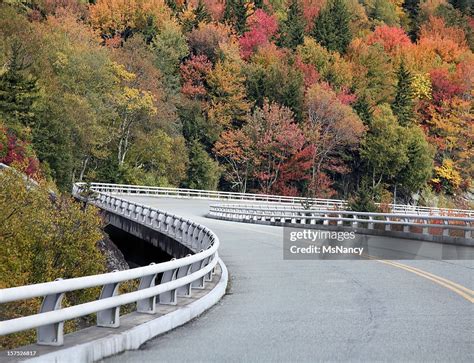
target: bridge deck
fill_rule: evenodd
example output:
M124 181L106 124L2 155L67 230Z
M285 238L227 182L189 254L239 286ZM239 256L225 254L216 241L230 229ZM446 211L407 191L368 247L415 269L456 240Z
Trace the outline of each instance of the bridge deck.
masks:
M230 276L229 294L217 305L198 319L148 343L140 351L131 351L109 359L114 362L160 361L199 362L207 361L224 362L353 360L364 361L473 361L472 303L448 288L407 270L375 261L287 261L282 258L282 228L222 221L205 218L210 202L202 200L181 200L149 197L127 196L126 198L192 219L211 228L221 239L220 256L227 265ZM417 260L404 263L453 281L468 288L472 288L473 261L441 261ZM202 343L202 337L208 337L207 343ZM384 237L369 237L376 241Z

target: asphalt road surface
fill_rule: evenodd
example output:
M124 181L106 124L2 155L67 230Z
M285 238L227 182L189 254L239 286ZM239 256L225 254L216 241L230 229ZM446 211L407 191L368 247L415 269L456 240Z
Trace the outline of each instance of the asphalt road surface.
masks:
M209 205L216 201L173 199L133 196L128 199L192 219L209 227L219 236L221 243L219 253L228 268L230 277L228 293L219 303L194 321L146 343L140 350L126 352L107 360L113 362L303 362L326 361L429 361L450 362L473 361L473 309L472 296L474 263L470 260L452 260L448 261L426 260L397 261L355 260L351 261L323 260L288 261L283 259L282 227L277 227L222 221L205 218ZM368 237L376 242L384 237Z

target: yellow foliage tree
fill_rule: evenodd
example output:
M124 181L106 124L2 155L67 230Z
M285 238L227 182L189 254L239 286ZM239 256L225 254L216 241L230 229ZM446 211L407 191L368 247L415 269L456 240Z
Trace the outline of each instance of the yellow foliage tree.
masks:
M429 74L415 74L413 77L412 84L411 84L413 91L413 96L420 100L428 100L432 98L432 87L430 78Z
M447 191L452 193L457 190L460 186L462 179L460 174L455 168L453 160L449 159L444 159L442 165L435 168L435 178L432 179L432 182L436 184L441 184Z
M90 19L94 28L99 30L104 37L112 37L118 34L123 34L127 31L134 30L144 31L149 24L151 18L159 28L165 20L169 20L171 16L171 11L166 5L164 0L136 0L132 1L126 0L98 0L96 3L90 6Z
M250 108L250 106L246 98L244 83L245 78L241 74L241 65L237 62L225 60L217 63L215 67L210 73L207 80L210 89L209 93L211 100L208 112L209 119L216 125L221 128L226 129L230 128L232 125L237 126L243 123Z
M70 278L101 273L105 271L105 258L95 244L102 238L101 229L101 221L95 208L90 207L85 210L71 199L51 193L50 189L42 182L37 186L12 169L0 171L0 212L0 243L1 247L0 262L0 288L6 288L51 281L57 278ZM41 302L39 298L30 300L4 304L0 308L0 321L37 313ZM30 343L36 338L33 330L1 337L0 345L2 349ZM66 294L63 306L80 304L97 298L99 290L95 288ZM67 332L75 329L81 320L68 321L65 327Z

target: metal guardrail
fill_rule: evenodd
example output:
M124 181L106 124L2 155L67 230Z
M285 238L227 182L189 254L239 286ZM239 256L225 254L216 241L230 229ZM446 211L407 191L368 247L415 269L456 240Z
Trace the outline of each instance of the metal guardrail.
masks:
M95 183L90 184L94 190L108 193L129 195L140 194L179 198L192 198L216 200L243 201L275 204L275 203L296 205L300 207L304 204L308 204L311 209L318 209L325 208L331 210L348 210L348 204L346 200L295 197L260 194L229 192L179 188L154 187L120 184ZM454 215L458 214L474 217L474 211L472 210L429 207L398 204L385 204L385 206L395 213L410 213L424 215L438 214L441 215Z
M190 220L113 196L100 191L96 191L91 203L104 210L122 216L166 235L191 249L195 253L182 258L138 268L64 280L10 288L0 290L0 303L5 303L39 297L44 297L39 313L32 315L0 322L0 336L29 329L37 328L37 344L59 346L64 343L63 326L65 321L97 313L97 326L108 327L118 327L120 323L119 312L120 306L131 303L136 303L137 313L155 314L157 304L176 304L178 296L191 296L193 289L203 289L206 281L211 281L218 258L219 239L211 230ZM102 290L98 300L70 307L62 308L60 304L66 292L101 286ZM135 291L119 295L118 290L120 283L140 278L139 288ZM73 191L74 196L81 198L81 185L75 184ZM160 282L155 286L156 279Z
M320 224L328 226L332 223L338 226L349 226L353 228L360 228L375 229L378 224L386 231L392 231L392 226L402 226L402 232L409 233L418 233L414 227L418 227L422 234L431 235L433 229L442 229L442 236L451 236L451 231L458 230L463 231L463 238L470 239L474 230L474 218L449 216L396 213L377 213L331 210L311 210L279 207L279 208L252 206L245 206L238 204L210 205L209 216L231 220L244 220L257 222L273 222L283 224L287 223L305 225L313 225Z

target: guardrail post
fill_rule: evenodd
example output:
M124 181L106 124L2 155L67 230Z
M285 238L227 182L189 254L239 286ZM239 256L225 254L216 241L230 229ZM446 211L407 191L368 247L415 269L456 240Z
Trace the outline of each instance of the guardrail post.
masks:
M449 222L448 220L444 220L444 225L449 227L445 227L444 226L442 235L444 236L448 236L450 235Z
M373 217L371 216L369 216L369 222L367 226L368 229L374 229L374 223L371 221L373 221Z
M408 225L403 225L403 232L405 233L409 233L410 231L410 226ZM405 218L404 221L407 223L409 223L409 219Z
M156 296L151 297L137 301L137 312L141 313L154 314L156 311ZM139 285L138 290L146 289L155 286L155 281L157 274L150 275L141 277ZM153 261L150 265L154 265Z
M429 233L429 228L424 226L423 226L422 230L422 234L424 234L428 235ZM428 224L428 220L424 219L426 220L423 220L423 224Z
M159 303L161 304L172 305L176 305L177 301L177 293L176 289L159 294ZM166 283L172 281L176 279L177 270L176 268L174 269L163 272L163 273L161 280L161 284ZM176 260L176 258L172 258L171 261Z
M328 216L326 213L324 216L325 219L323 221L323 225L329 225L329 220L325 218L328 218Z
M387 223L386 225L385 223L385 231L391 231L391 225ZM390 218L388 217L385 218L387 222L390 222Z
M464 235L465 238L467 239L472 238L472 231L470 230L465 230Z
M337 220L337 225L343 225L343 221L341 220ZM343 217L340 213L338 216L339 219L343 218Z
M191 290L191 283L186 285L182 286L177 289L177 295L187 297L191 296L192 291ZM177 279L189 275L192 265L192 264L189 265L180 267L177 272ZM192 256L189 254L185 256L187 257Z
M119 313L120 311L120 307L111 308L97 312L97 326L104 327L111 327L115 328L120 326L120 317ZM120 283L109 283L111 284L104 285L101 292L99 299L103 299L111 297L118 295L119 287ZM119 270L114 270L115 272Z
M357 228L358 227L358 223L357 219L358 217L357 215L353 215L354 222L353 220L352 225L353 228Z
M198 271L204 267L206 263L209 258L205 258L205 259L196 262L192 264L191 269L191 273ZM204 289L204 276L196 280L191 283L192 288ZM200 253L204 251L205 250L199 250Z
M64 337L63 330L64 322L55 323L43 326L37 328L37 344L42 345L59 346L63 345ZM42 313L61 309L61 303L65 293L58 293L45 296L41 305L39 313ZM59 278L54 281L62 280L62 278Z
M204 281L210 282L211 280L212 282L213 274L217 273L216 272L216 266L213 267L213 268L209 273L205 275L205 277ZM209 255L207 263L208 261L208 263L214 258L214 254L210 256Z

